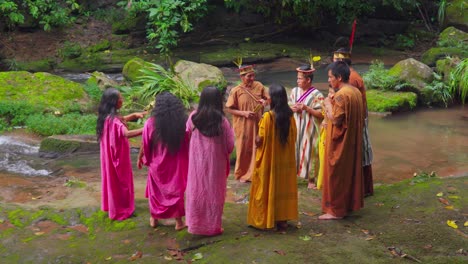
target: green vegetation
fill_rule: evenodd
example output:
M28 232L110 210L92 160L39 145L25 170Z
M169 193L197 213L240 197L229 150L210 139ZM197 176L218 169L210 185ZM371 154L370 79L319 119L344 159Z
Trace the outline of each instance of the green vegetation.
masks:
M187 82L177 76L171 70L167 70L161 66L153 63L147 63L148 66L139 70L144 74L138 78L137 86L123 90L127 96L131 98L138 99L141 104L145 105L153 101L156 95L164 91L169 91L181 100L186 107L189 108L191 102L198 100L198 91Z
M70 14L81 7L79 5L76 0L61 0L57 1L43 0L4 0L0 2L0 23L6 23L11 29L18 25L30 24L35 25L40 25L45 31L49 31L54 27L58 27L67 25L75 21L75 17ZM32 22L28 20L32 18Z
M367 90L366 94L367 98L367 103L369 111L374 112L398 112L411 110L415 108L417 104L418 99L416 94L412 92L399 92L376 90Z
M452 101L452 95L450 91L450 88L448 84L444 82L442 75L433 72L434 79L431 83L427 84L422 91L422 93L426 98L424 101L429 103L431 105L443 104L446 108Z
M28 117L25 123L26 127L31 131L42 136L46 136L68 134L94 134L96 130L96 126L97 118L94 114L83 115L79 113L69 113L61 116L57 116L53 114L38 114L32 115Z
M454 98L459 98L463 105L468 97L468 58L465 58L458 64L454 70L450 72L450 84L449 82L450 92Z
M363 79L366 85L367 90L368 89L393 90L397 90L405 84L399 80L398 76L390 75L388 70L384 66L383 62L378 60L374 60L370 66L368 71L363 75Z

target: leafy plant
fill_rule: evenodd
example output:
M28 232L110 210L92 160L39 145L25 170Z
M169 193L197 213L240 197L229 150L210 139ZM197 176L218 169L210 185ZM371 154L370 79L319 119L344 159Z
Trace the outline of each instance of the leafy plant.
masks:
M139 77L137 83L139 86L127 91L127 92L140 99L145 105L154 99L156 95L164 91L168 91L172 93L182 101L184 105L188 108L190 107L190 102L196 101L198 98L198 93L195 87L192 87L191 84L180 78L170 70L167 70L161 66L153 63L148 63L148 66L140 70L144 75Z
M147 38L154 43L155 48L159 49L162 54L169 55L172 48L176 46L178 41L180 31L184 32L188 32L193 29L192 22L197 20L205 15L207 11L206 0L162 0L158 1L148 0L137 0L132 2L130 11L134 13L146 13L148 17L147 30ZM128 1L121 1L118 5L127 5Z
M19 100L17 101L9 100L0 101L0 117L7 126L24 126L27 118L31 115L45 112L45 107L37 104L32 104L26 101Z
M393 90L399 87L402 83L397 76L389 75L387 70L384 65L382 61L374 60L370 66L368 71L363 75L363 79L367 88L370 89Z
M434 79L431 83L426 85L425 89L426 89L430 92L429 97L430 95L430 100L427 101L432 102L441 102L446 106L444 107L448 107L448 105L452 100L452 94L451 94L449 85L444 82L443 79L442 75L435 73L433 73Z
M419 183L425 182L433 178L437 177L437 174L433 171L429 173L422 171L418 173L414 173L410 183L412 185Z
M455 98L459 98L463 104L464 104L468 96L468 58L464 58L456 67L453 71L450 72L449 90L453 97Z
M397 47L401 49L410 49L414 47L415 45L415 40L414 36L410 36L399 34L398 33L396 40Z
M25 123L28 129L37 134L44 136L58 135L65 134L94 134L97 120L97 117L94 115L83 115L76 113L69 114L65 114L62 116L58 116L51 114L38 114L32 115L28 117Z

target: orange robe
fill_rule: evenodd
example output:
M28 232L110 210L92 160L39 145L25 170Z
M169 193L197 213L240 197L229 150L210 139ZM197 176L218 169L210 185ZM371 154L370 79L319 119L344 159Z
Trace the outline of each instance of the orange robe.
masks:
M254 141L257 134L259 121L264 108L262 107L257 111L258 115L254 118L246 118L232 114L233 127L235 135L236 159L234 174L236 180L250 181L252 175L255 156L255 146ZM254 80L252 87L246 91L246 88L242 88L242 84L232 88L225 107L243 111L254 111L261 104L256 99L263 99L267 99L265 88L262 83ZM250 94L251 94L256 98L255 100Z
M255 169L252 178L252 182L250 192L249 206L247 220L248 224L257 228L264 229L274 228L277 221L298 220L298 196L297 181L295 161L295 143L297 134L297 130L294 118L291 116L287 143L283 146L279 140L279 135L275 126L275 116L273 110L265 113L259 124L259 131L258 135L262 140L262 144L256 151Z
M339 217L346 216L349 212L357 210L363 207L364 188L363 184L362 165L362 138L363 124L365 116L361 94L358 89L349 85L344 85L335 95L332 108L333 120L329 120L327 130L325 155L323 191L322 202L322 210L326 213Z
M372 147L370 141L368 127L368 113L366 95L366 89L363 80L359 74L352 68L350 68L349 84L359 89L361 93L364 105L366 116L363 135L363 144L364 148L363 157L363 169L364 185L365 195L373 195L373 180L371 162L372 164L373 156Z

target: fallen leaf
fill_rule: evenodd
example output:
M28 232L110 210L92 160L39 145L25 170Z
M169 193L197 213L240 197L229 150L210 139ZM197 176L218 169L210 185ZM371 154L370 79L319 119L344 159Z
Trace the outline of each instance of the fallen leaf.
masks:
M296 228L301 229L302 228L302 224L303 223L299 222L296 224Z
M133 261L141 258L142 256L142 252L140 251L138 251L134 253L128 260Z
M318 233L313 235L316 237L319 237L323 235L323 233Z
M307 235L303 236L300 236L299 238L304 241L308 241L311 240L311 237Z
M460 196L452 195L453 196L448 196L448 198L453 199L460 199Z
M198 253L194 254L194 255L191 260L194 261L198 260L203 259L203 257L202 253Z
M42 196L38 196L37 197L33 197L30 199L34 200L37 200L42 198Z
M372 240L376 237L370 236L368 237L364 240L368 241Z
M107 261L108 261L112 259L112 257L110 256L104 259Z
M380 207L384 205L384 203L379 202L374 204L375 206Z
M179 251L177 250L168 250L169 254L174 257L178 255L179 253Z
M440 202L446 205L450 205L449 201L443 198L438 198L439 202Z
M253 237L258 237L262 235L258 233L253 235L255 236Z
M447 225L455 229L458 229L458 227L456 223L456 221L451 220L447 220Z
M130 244L130 240L128 239L126 239L121 242L124 244Z
M435 195L438 197L442 197L444 195L443 192L440 192Z
M168 256L164 256L164 259L169 261L172 260L172 257Z
M430 244L426 245L423 247L426 249L431 249L434 247Z
M278 254L283 256L287 254L283 251L281 250L274 250L274 252Z
M244 235L248 235L248 232L246 231L242 232L241 231L241 235L246 236Z
M450 210L454 210L454 206L450 205L449 206L445 206L444 208Z
M361 230L364 234L369 235L370 231L369 233L369 230L361 229L363 230Z
M468 226L468 222L467 220L464 224L465 228L466 227Z
M37 237L38 236L45 234L45 232L38 232L34 233Z

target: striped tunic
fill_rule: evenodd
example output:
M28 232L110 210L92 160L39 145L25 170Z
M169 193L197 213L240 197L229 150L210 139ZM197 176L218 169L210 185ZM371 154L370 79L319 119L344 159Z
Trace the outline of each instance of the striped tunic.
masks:
M319 163L318 158L318 143L319 129L321 120L317 119L305 111L301 113L293 113L297 128L296 153L296 167L298 176L305 179L314 178L318 173L318 167ZM324 97L319 90L316 89L310 93L302 102L304 104L315 109L321 109L320 99ZM292 89L289 100L289 105L294 105L304 92L301 88L297 87Z

